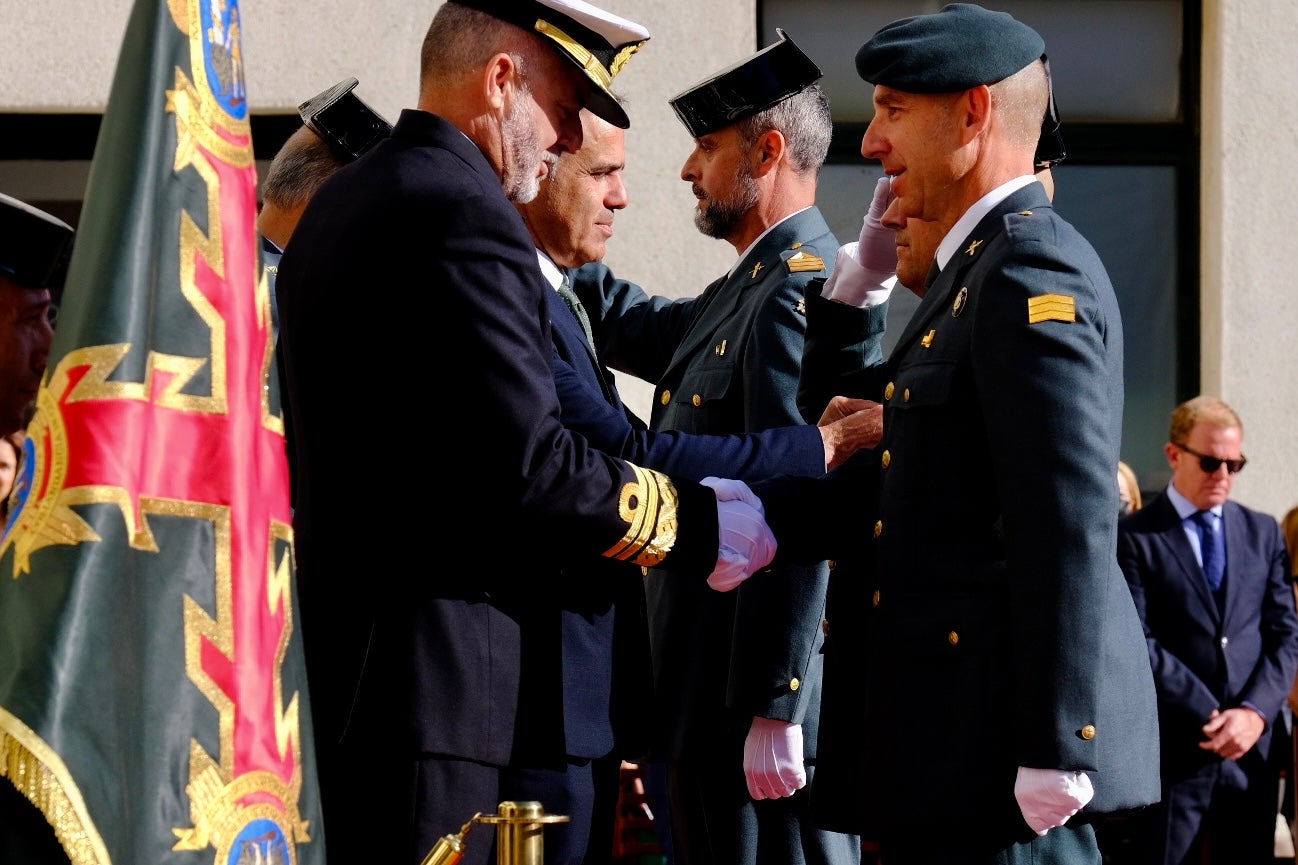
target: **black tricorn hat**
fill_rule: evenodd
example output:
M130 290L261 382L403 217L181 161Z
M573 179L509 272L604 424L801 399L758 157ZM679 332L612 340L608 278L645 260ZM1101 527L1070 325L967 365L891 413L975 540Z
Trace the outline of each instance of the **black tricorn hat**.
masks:
M804 90L822 77L822 71L793 41L782 29L776 28L779 40L748 58L726 68L691 87L670 100L672 107L693 138L699 138L772 107L787 98Z
M60 289L75 234L72 227L56 217L9 196L0 193L0 274L25 287Z
M353 92L359 81L354 76L343 80L299 105L299 113L304 123L326 141L337 157L345 162L353 161L391 133L391 125Z
M611 91L612 80L630 58L650 37L649 31L640 24L620 17L580 0L453 0L455 2L481 11L549 39L563 56L582 70L593 85L586 107L597 116L622 129L629 128L630 121L626 111Z

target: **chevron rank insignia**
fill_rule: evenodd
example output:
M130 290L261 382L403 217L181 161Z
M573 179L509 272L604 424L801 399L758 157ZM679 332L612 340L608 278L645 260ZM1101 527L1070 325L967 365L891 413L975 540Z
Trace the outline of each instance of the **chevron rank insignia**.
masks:
M790 273L825 270L823 258L807 251L799 251L785 260Z
M1058 321L1071 323L1076 321L1075 302L1074 297L1058 294L1048 294L1027 299L1029 325L1045 321Z

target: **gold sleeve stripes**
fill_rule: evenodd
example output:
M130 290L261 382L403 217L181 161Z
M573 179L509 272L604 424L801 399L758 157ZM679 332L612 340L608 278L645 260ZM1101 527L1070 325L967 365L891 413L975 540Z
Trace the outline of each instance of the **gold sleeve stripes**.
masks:
M677 540L679 495L669 477L658 472L631 465L636 475L636 480L623 485L619 499L619 514L629 527L620 541L604 553L606 557L632 562L643 567L651 567L660 564Z

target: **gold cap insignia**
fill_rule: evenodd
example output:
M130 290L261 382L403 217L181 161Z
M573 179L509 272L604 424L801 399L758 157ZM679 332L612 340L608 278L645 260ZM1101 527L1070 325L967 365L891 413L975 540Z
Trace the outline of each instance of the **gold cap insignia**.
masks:
M786 264L790 273L818 271L825 269L824 261L821 257L805 251L800 251L786 260Z
M952 317L958 317L964 310L968 295L968 289L966 285L960 289L954 301L952 311Z
M973 240L965 251L966 255L973 256L977 249L982 245L983 241L981 240Z
M1030 298L1027 302L1028 308L1028 323L1033 324L1050 320L1071 323L1076 321L1075 302L1074 297L1058 294L1049 294Z

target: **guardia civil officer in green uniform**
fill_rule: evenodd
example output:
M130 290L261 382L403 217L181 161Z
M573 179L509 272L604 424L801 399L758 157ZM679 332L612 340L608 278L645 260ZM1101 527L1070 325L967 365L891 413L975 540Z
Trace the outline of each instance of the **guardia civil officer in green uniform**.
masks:
M599 355L609 366L656 384L650 424L655 430L710 434L750 433L804 421L796 403L805 324L805 287L830 272L840 245L815 204L818 174L828 149L832 123L818 68L782 30L779 41L681 93L671 103L696 143L680 173L699 199L694 221L703 234L730 242L739 255L732 268L695 297L671 302L616 278L601 264L580 269L573 284L591 315ZM804 821L809 784L814 781L821 671L819 650L828 568L819 563L757 574L730 596L699 591L687 575L669 570L646 582L655 681L654 758L668 764L673 842L685 865L750 865L762 861L847 865L860 861L857 836L818 830ZM887 306L878 307L881 329Z
M1117 302L1104 266L1089 243L1054 211L1032 165L1050 93L1040 34L1010 16L969 4L951 4L939 12L896 21L877 32L856 54L858 73L874 86L874 117L862 141L863 156L880 160L896 197L883 223L929 220L942 238L921 302L869 393L885 403L884 435L872 467L857 460L824 479L755 486L784 555L839 557L873 545L876 573L859 619L829 622L830 639L843 628L866 628L871 647L857 678L868 708L859 733L866 757L858 780L887 865L1100 862L1092 821L1097 815L1151 803L1159 797L1156 696L1140 623L1116 562L1117 465L1123 404L1122 327ZM826 527L837 533L836 543L803 545Z

